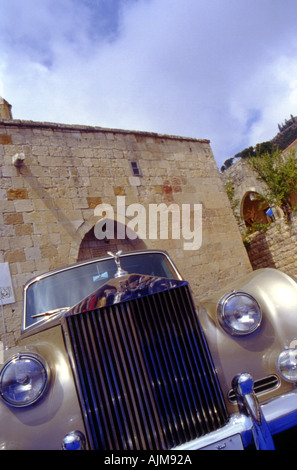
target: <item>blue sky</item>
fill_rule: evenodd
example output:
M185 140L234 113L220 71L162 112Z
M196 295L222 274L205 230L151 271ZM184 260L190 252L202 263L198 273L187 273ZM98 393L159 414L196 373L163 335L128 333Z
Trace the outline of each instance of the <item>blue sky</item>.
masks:
M225 160L244 148L272 138L278 133L277 124L297 113L297 0L40 0L0 0L0 94L13 105L13 118L149 131L192 137L209 139L219 168Z

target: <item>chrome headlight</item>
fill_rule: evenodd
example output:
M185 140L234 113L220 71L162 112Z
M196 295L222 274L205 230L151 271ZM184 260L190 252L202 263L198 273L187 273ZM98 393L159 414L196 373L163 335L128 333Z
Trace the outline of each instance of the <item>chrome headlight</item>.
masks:
M23 353L15 355L8 361L4 365L0 373L0 393L3 400L9 405L17 407L24 407L34 403L45 393L49 378L48 369L41 359L36 355Z
M293 383L297 382L297 348L289 348L282 351L279 355L277 359L277 367L278 371L283 378L287 381Z
M259 326L262 320L262 314L261 309L257 301L251 295L244 292L234 291L226 295L219 301L218 308L218 318L221 325L230 335L247 335L255 331Z

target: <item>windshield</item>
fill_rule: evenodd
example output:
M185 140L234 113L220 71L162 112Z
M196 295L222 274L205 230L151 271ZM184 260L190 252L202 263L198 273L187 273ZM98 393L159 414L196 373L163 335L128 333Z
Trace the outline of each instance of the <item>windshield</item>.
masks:
M87 264L71 267L49 275L39 280L34 281L25 288L25 328L47 317L42 315L46 313L50 314L59 313L61 309L70 308L105 284L114 277L117 269L114 259L108 259L99 261L91 261ZM173 266L165 255L161 253L141 253L143 254L125 255L121 256L120 260L122 268L129 273L134 273L151 275L174 279L178 279L178 275Z

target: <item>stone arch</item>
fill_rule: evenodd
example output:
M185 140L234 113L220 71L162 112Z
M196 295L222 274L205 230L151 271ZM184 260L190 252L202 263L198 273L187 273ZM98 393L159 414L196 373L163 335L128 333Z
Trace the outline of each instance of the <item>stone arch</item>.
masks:
M267 209L270 208L268 204L264 202L264 198L260 194L253 190L251 190L246 192L242 199L241 206L241 215L242 219L247 227L251 227L254 223L267 224L269 220L266 214Z
M132 239L130 231L130 237L126 237L125 239L119 239L117 236L117 229L120 223L116 221L111 221L114 225L114 237L110 239L107 235L103 240L99 240L95 235L95 225L92 226L90 230L87 231L82 240L78 252L77 261L82 261L90 259L102 257L106 255L108 251L116 252L120 250L126 252L146 249L145 243L135 234L136 238ZM124 228L124 233L126 233L126 226L122 225L120 228L122 233Z

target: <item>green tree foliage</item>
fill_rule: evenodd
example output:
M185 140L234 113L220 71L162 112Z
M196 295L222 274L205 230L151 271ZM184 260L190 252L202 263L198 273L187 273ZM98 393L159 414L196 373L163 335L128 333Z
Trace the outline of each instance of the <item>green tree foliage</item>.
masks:
M260 155L264 153L269 153L271 156L275 150L274 146L271 141L266 141L268 142L264 142L257 144L254 150L254 152L252 156L256 156Z
M244 159L249 158L253 156L255 156L255 151L254 147L251 146L243 150L237 154L236 155L235 157L238 158L242 158Z
M233 163L239 159L248 159L256 156L260 154L268 152L270 154L272 154L275 149L274 150L274 145L269 141L261 143L260 143L255 146L257 147L252 146L245 149L238 153L233 157L230 158L226 160L221 168L221 172L223 172L233 165Z
M267 151L263 153L259 153L249 159L248 162L255 171L257 172L259 180L265 182L267 189L264 194L265 201L271 206L278 206L283 208L285 213L286 208L291 207L290 201L290 197L297 189L297 161L296 152L292 151L287 154L283 155L279 149L271 153Z

